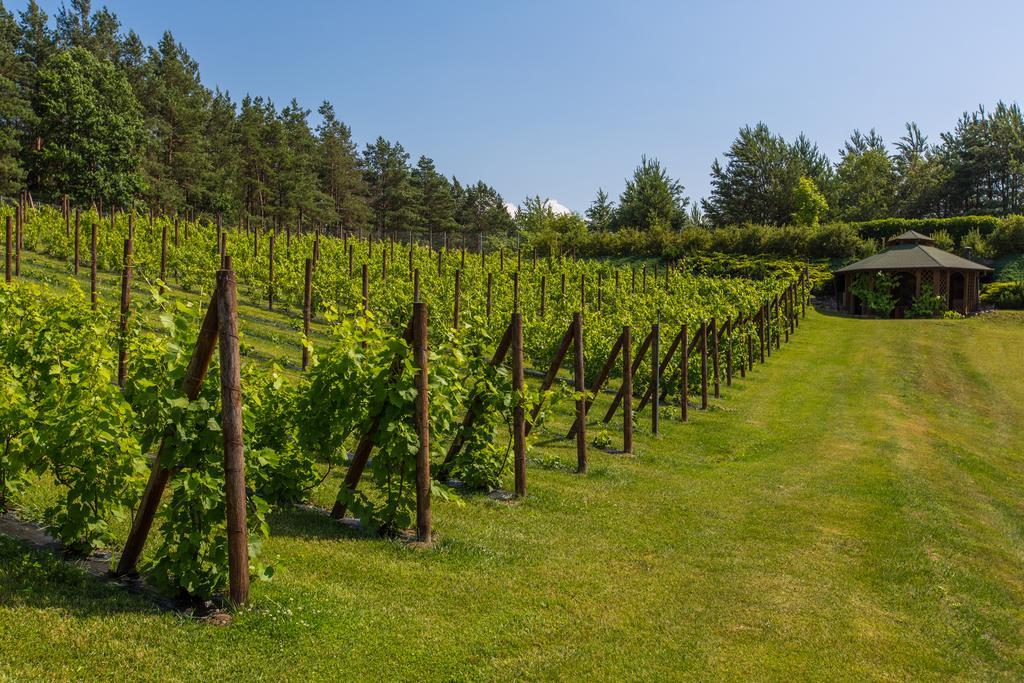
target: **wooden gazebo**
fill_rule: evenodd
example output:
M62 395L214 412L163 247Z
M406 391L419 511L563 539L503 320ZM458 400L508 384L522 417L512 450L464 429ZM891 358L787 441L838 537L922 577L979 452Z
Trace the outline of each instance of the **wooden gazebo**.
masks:
M990 268L936 248L934 239L915 231L908 231L890 240L886 250L840 269L836 271L837 306L851 313L863 313L863 303L851 292L854 279L862 275L870 277L879 272L893 273L898 279L897 305L894 313L896 317L903 317L904 313L921 294L923 284L930 284L933 292L945 299L948 309L967 314L976 311L979 305L980 278L984 273L992 272Z

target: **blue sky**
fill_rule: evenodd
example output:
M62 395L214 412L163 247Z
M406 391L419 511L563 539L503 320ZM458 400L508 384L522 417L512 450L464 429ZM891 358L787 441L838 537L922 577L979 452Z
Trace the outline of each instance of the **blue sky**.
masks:
M694 199L708 194L710 162L723 154L741 126L762 121L789 139L803 131L832 157L854 128L876 128L889 143L902 133L905 121L916 120L932 142L968 108L1023 99L1024 59L1019 33L1024 21L1024 2L900 2L603 2L228 2L111 0L105 4L150 44L169 28L199 62L205 83L228 89L236 100L246 93L268 96L281 106L293 97L314 111L321 100L329 99L361 145L379 135L401 142L414 158L428 153L443 172L469 182L482 177L515 204L537 193L577 210L585 210L599 185L616 197L643 153L660 159ZM39 1L52 16L61 2ZM8 0L7 7L20 10L25 2Z

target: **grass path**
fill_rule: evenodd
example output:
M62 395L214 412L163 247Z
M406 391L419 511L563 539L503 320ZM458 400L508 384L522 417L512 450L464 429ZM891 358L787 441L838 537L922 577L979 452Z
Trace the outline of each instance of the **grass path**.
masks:
M568 471L575 454L565 441L539 448L529 469L529 499L513 506L477 497L435 506L438 546L428 552L411 549L398 542L354 537L323 519L300 511L276 515L266 553L279 571L272 581L254 586L255 605L226 629L192 623L90 582L47 561L0 543L0 676L15 679L350 679L354 680L565 679L1021 679L1024 675L1024 424L1024 317L1003 314L964 321L867 321L810 313L791 343L730 389L705 414L694 410L689 425L666 419L658 439L640 429L637 458L594 453L586 478ZM317 494L325 501L335 493L333 480Z

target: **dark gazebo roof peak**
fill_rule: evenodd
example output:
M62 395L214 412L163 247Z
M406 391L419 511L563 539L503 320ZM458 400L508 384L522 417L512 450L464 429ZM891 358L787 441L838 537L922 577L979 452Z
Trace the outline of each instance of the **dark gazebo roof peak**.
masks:
M913 230L909 230L890 239L888 244L892 245L901 244L910 244L931 245L935 245L935 240L928 236Z

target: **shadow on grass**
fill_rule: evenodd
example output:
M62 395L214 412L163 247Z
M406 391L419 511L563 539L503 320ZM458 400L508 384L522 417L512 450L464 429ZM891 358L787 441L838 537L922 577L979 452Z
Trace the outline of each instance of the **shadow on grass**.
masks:
M23 608L60 610L76 617L101 617L125 613L136 613L142 615L157 615L166 610L144 597L127 592L111 581L93 576L45 551L32 549L14 540L0 535L0 607L15 609Z
M276 510L269 515L268 520L272 537L284 537L308 539L378 539L384 537L362 527L358 519L348 518L337 520L332 518L328 510L308 505L297 505Z

